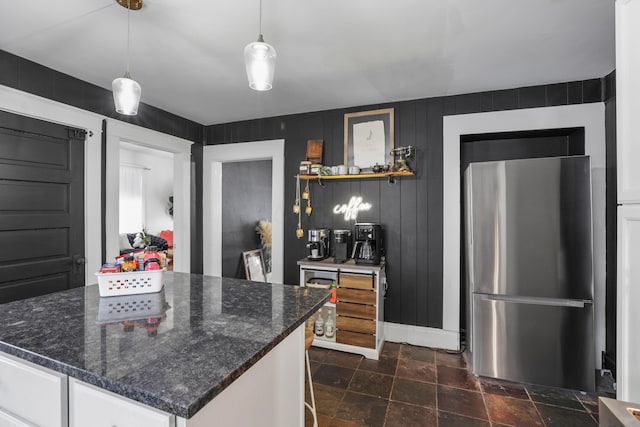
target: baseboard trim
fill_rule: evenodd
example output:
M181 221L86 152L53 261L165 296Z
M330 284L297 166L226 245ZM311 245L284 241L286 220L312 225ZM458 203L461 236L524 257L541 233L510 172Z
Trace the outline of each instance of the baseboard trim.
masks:
M391 342L406 343L420 346L452 350L460 350L459 332L448 331L441 329L400 324L385 322L384 327L385 340Z

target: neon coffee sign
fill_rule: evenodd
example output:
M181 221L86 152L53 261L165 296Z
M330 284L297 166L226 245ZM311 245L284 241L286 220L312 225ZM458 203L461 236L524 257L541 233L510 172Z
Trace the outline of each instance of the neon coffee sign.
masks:
M369 203L363 202L363 198L359 196L352 196L347 204L339 204L335 206L333 210L334 214L343 214L345 220L356 220L358 215L359 211L367 211L371 209L372 205Z

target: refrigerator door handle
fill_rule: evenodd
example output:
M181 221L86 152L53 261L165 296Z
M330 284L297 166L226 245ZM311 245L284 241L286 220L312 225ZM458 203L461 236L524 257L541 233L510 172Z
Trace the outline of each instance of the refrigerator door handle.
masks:
M591 301L587 300L564 299L556 298L532 297L511 296L505 295L483 294L475 294L483 300L496 301L500 301L512 303L539 305L554 306L567 307L584 308L586 303L591 303Z

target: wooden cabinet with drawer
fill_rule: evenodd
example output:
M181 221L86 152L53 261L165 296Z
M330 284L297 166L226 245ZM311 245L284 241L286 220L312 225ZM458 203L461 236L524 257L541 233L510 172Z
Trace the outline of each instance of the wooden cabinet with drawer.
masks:
M330 277L337 283L337 300L335 304L327 304L322 312L322 317L329 313L335 313L335 339L329 340L317 336L312 345L321 347L334 349L363 355L368 358L378 359L384 341L383 326L383 313L384 291L386 286L385 269L384 263L378 266L364 265L357 265L351 260L346 263L335 264L332 259L320 261L299 260L300 272L300 283L304 285L312 277Z

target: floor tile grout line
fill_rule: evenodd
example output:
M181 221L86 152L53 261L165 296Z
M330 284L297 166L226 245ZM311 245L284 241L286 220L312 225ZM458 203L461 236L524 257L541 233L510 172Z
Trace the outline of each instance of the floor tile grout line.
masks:
M484 406L490 426L493 426L493 421L490 413L488 407L487 402L485 397L485 393L483 388L482 385L478 379L478 383Z
M484 419L472 416L466 414L462 414L454 412L444 410L440 409L437 409L438 412L442 412L471 419L476 420L487 422L490 424L493 422L487 416L487 419Z
M387 418L388 418L391 400L391 395L392 397L393 390L395 383L395 379L396 379L395 375L393 376L392 385L389 394L388 404L387 405L387 409L385 413L385 419L384 417L383 427L386 427L387 423ZM397 367L396 365L396 369L397 371Z

